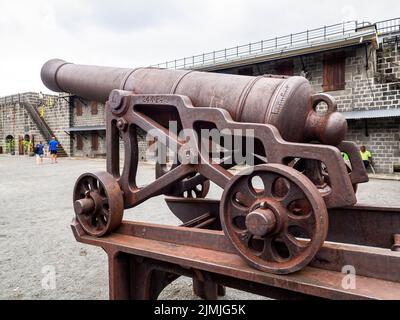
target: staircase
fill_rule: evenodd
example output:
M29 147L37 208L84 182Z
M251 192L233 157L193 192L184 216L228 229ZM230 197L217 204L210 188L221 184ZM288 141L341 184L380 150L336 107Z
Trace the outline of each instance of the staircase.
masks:
M48 143L54 135L54 134L50 128L44 120L40 116L37 110L32 104L25 100L25 101L21 102L21 105L23 105L39 129L42 134L45 138ZM59 157L68 157L68 155L60 143L58 144L57 155Z

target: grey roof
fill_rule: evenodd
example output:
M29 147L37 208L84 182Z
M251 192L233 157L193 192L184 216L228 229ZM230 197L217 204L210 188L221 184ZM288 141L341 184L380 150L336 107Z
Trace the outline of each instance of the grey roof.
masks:
M64 131L71 132L75 132L92 131L104 131L106 130L106 126L104 125L102 126L83 126L68 128L64 129Z
M398 109L390 109L370 110L354 111L344 112L342 113L345 117L347 120L362 119L384 118L396 117L400 117L400 108Z

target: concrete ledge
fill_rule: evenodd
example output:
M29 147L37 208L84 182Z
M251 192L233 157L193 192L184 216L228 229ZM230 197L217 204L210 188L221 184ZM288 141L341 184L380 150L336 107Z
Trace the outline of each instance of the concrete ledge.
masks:
M398 173L394 173L392 174L368 174L369 178L372 179L387 180L391 180L400 181L400 174Z

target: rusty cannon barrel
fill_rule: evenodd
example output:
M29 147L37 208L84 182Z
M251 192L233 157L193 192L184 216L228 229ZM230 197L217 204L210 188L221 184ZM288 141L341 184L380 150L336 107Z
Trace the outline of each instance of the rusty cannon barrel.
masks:
M311 86L308 80L300 76L289 77L265 75L257 77L183 70L174 70L150 68L140 68L134 69L79 65L66 62L58 59L53 59L44 64L41 71L41 77L44 84L53 91L71 93L87 99L103 102L107 100L112 90L117 89L130 91L139 94L176 94L188 96L195 107L215 107L225 109L235 121L241 122L262 123L274 125L285 140L293 142L307 142L316 141L331 145L338 145L345 137L347 130L347 123L343 116L336 111L336 104L333 98L324 94L314 94ZM328 105L325 113L316 112L317 105L323 101Z

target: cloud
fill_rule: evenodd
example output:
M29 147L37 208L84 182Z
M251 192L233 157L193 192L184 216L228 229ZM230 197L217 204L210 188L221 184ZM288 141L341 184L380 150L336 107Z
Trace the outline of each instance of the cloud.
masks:
M330 0L313 1L309 0L298 1L232 0L206 0L200 1L178 0L154 0L138 1L116 0L111 1L89 0L14 0L12 1L0 1L0 41L1 45L0 58L0 96L26 91L46 90L40 81L40 69L44 62L55 57L78 63L130 67L145 66L165 61L251 42L340 22L350 19L377 21L394 17L393 13L400 12L400 2L392 0L369 3L366 7L365 1L345 0L336 0L334 6Z
M155 0L139 1L120 0L114 1L101 1L89 0L83 1L72 0L67 2L63 1L57 1L54 6L56 23L61 28L74 32L78 32L83 29L98 28L113 32L120 33L138 32L144 29L157 28L166 24L174 23L175 19L171 20L171 17L180 17L184 12L181 5L182 3L177 0L169 0L159 1Z

